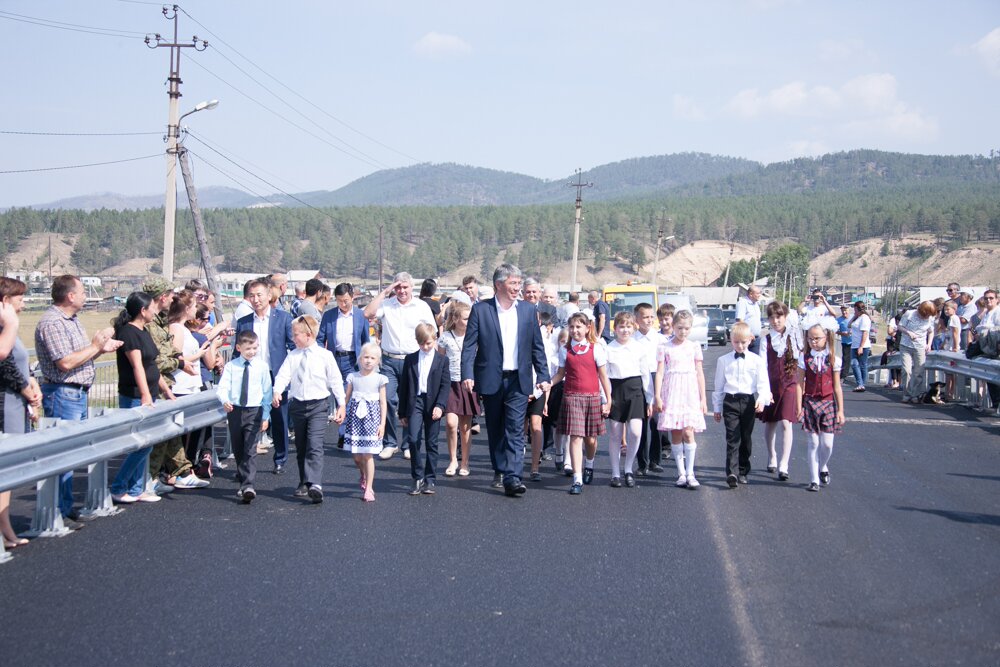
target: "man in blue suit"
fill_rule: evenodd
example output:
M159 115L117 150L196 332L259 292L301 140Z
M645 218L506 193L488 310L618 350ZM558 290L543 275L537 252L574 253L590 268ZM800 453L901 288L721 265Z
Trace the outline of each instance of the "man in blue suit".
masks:
M329 310L323 314L317 335L317 344L333 352L345 384L345 392L348 375L358 369L357 362L362 346L370 341L369 324L362 310L353 305L353 285L345 282L338 285L333 289L337 307ZM344 433L347 419L339 426L339 436L338 445L343 447Z
M493 274L494 298L481 301L473 306L463 345L461 378L468 388L477 391L484 405L491 461L496 475L500 477L506 495L517 498L527 491L522 481L525 420L528 398L536 386L546 392L550 380L544 346L534 304L518 300L523 275L516 266L504 262Z
M272 382L290 350L294 348L291 329L292 317L287 311L272 309L269 303L270 289L268 283L262 280L253 280L248 284L247 299L254 312L237 320L235 331L237 337L242 330L253 330L258 336L260 343L258 355L271 371ZM272 439L274 446L274 474L283 474L288 454L288 407L287 395L282 395L280 409L273 410L271 414Z

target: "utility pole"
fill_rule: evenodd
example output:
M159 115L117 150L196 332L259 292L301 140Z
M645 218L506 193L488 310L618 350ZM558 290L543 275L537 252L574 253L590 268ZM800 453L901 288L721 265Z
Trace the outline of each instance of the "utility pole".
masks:
M201 212L187 156L187 150L182 144L178 144L177 155L179 161L192 215L203 268L205 272L208 288L215 296L215 313L217 322L222 322L224 318L221 306L221 300L218 288L218 279L209 249Z
M659 222L656 245L654 256L654 262L652 278L652 285L658 285L658 264L661 246L663 240L664 228L664 224L671 222L671 218L661 215ZM667 240L674 239L673 234L665 239Z
M158 32L152 37L147 36L144 41L148 48L170 47L170 67L168 79L168 95L169 99L166 160L166 182L162 274L167 281L173 281L174 243L174 235L176 212L176 180L177 144L179 135L178 102L181 95L179 87L182 82L180 78L180 56L182 48L193 48L197 51L204 51L208 45L207 41L192 37L191 43L178 43L178 25L179 5L164 6L161 11L166 19L173 21L173 42L166 42Z
M729 260L728 260L723 284L723 288L722 293L724 296L724 290L728 285L728 280L734 252L734 243L730 242ZM724 297L720 296L720 302L717 307L721 308L723 304L722 301Z
M384 256L383 252L384 230L384 223L379 223L379 264L378 287L380 294L383 289L383 281L384 271L383 266Z
M577 275L577 271L580 227L582 219L582 189L586 187L593 187L593 183L584 183L582 180L582 172L580 168L576 169L577 183L569 183L568 186L577 188L577 193L575 205L575 216L573 258L570 291L578 290Z

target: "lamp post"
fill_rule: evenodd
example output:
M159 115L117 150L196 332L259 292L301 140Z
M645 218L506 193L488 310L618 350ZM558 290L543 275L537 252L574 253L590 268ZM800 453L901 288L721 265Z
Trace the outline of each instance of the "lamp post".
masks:
M182 115L168 126L167 143L167 167L163 250L162 271L164 278L168 281L173 281L174 239L176 212L176 174L175 167L180 140L179 135L180 121L193 113L208 109L213 109L219 104L218 99L199 103L192 110ZM176 114L176 97L171 97L171 118Z

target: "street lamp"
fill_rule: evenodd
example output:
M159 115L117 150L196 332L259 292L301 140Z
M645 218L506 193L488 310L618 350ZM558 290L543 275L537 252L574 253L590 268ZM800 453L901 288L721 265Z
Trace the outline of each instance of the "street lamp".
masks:
M167 144L167 166L165 204L163 251L162 270L163 276L168 282L173 280L174 238L176 211L176 166L177 148L179 141L179 125L181 120L191 114L203 110L217 108L219 100L203 101L196 105L194 109L182 115L174 122L168 125Z

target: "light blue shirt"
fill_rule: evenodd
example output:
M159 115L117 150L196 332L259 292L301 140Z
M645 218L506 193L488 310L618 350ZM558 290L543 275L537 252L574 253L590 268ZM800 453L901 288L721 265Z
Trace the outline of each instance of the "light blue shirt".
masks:
M249 362L250 367L247 405L242 407L262 407L262 420L269 420L273 391L270 372L259 356L255 356L253 360ZM217 388L217 394L220 401L224 403L229 403L235 406L240 405L240 398L244 366L248 363L243 357L239 357L226 364Z

